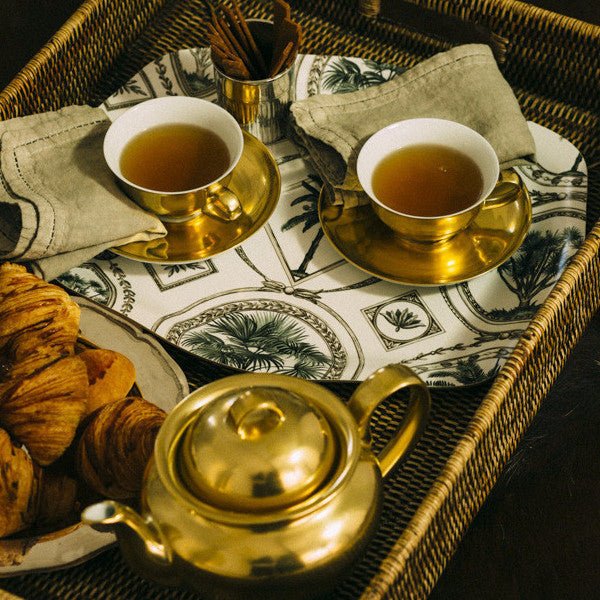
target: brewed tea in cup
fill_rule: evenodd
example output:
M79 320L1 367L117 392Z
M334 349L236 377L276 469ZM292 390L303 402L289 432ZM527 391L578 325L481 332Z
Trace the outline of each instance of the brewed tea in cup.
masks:
M449 120L422 118L397 122L379 131L369 138L360 151L357 161L357 173L362 187L369 197L374 211L384 223L407 239L423 242L432 242L446 240L467 227L479 212L485 199L493 190L499 176L499 163L494 150L483 136L466 126Z
M184 123L172 123L153 127L136 135L123 148L119 163L120 169L125 179L140 187L165 193L176 192L183 192L205 186L221 178L228 168L230 160L230 154L226 144L219 135L205 127Z
M226 187L243 151L243 134L236 120L225 110L210 102L193 97L171 96L146 101L128 110L114 121L107 131L104 142L104 155L107 163L127 195L143 208L153 213L164 221L188 220L202 213L224 220L234 220L243 213L237 197Z

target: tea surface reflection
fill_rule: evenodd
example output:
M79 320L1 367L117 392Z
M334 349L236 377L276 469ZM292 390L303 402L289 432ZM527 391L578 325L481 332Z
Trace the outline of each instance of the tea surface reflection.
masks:
M430 144L417 144L397 149L381 159L373 171L372 182L373 191L378 200L389 208L404 214L426 217L434 217L451 214L465 210L479 199L483 189L483 176L475 161L465 154L447 146Z
M218 180L228 168L231 159L228 147L218 134L204 127L182 123L175 123L153 127L136 135L123 148L120 159L120 168L124 177L137 186L161 192L181 192L202 187Z

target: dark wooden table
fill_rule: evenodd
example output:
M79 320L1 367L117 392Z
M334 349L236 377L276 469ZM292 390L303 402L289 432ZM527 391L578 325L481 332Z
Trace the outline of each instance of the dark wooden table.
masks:
M576 347L565 368L472 525L431 595L431 600L471 599L482 600L555 600L600 598L600 315L596 315ZM4 87L20 69L80 4L81 0L1 0L0 5L0 90ZM596 0L534 0L532 4L600 25L600 3Z

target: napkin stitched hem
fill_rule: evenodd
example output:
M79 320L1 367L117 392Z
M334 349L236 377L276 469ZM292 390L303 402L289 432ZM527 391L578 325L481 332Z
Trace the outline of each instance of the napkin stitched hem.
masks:
M41 193L33 187L28 180L24 171L19 162L19 155L21 150L28 147L32 147L49 140L63 136L77 130L91 129L106 122L105 119L97 119L97 120L70 126L47 135L16 145L12 148L12 158L14 162L15 171L21 181L39 200L43 200L49 213L40 214L39 207L33 203L38 215L37 229L33 239L37 239L36 235L40 230L40 224L42 219L49 218L51 212L52 220L51 230L48 233L48 238L43 249L38 250L41 256L49 252L52 244L60 244L66 232L66 227L57 226L63 216L57 214L57 208ZM22 194L15 194L22 200L30 202L32 201ZM30 154L36 154L44 151L43 147L41 150L35 150ZM66 214L62 223L66 225ZM57 240L56 235L61 237Z
M52 278L96 255L104 249L139 240L151 240L165 235L166 229L157 217L141 209L119 188L103 157L103 139L110 122L103 110L83 105L75 105L54 111L13 119L0 123L0 204L3 208L0 218L0 258L29 262L33 269L33 261L43 262L45 275Z
M420 64L405 72L406 77L400 86L393 80L379 85L375 88L369 88L364 92L369 92L367 99L358 98L353 101L343 103L344 108L358 106L361 113L367 108L365 104L374 101L380 110L382 104L388 103L387 96L395 97L400 89L434 74L441 70L445 70L452 66L456 66L460 63L466 61L484 63L489 59L488 54L481 53L456 57L452 62L440 64L421 73L414 74L419 69ZM307 112L306 116L311 120L313 125L323 132L329 132L333 138L339 140L346 148L350 154L354 152L354 146L338 132L315 120L315 113L324 118L323 112L325 108L340 106L340 95L322 96L321 105L312 112ZM394 82L393 89L389 89L382 92L382 88ZM376 97L372 97L375 89L378 93ZM326 99L331 98L331 102L327 103ZM328 136L321 136L322 140ZM411 79L410 74L414 75Z

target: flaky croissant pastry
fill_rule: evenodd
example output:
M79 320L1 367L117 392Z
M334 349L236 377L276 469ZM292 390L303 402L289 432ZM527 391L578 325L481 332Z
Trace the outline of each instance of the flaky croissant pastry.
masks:
M30 526L35 519L37 494L39 483L40 470L24 450L14 445L10 437L6 431L0 429L0 508L0 538L22 530Z
M135 499L140 493L145 469L153 451L155 438L167 415L163 410L142 398L132 395L137 393L135 368L130 359L119 353L108 349L81 349L91 344L78 339L80 310L65 291L30 274L21 266L5 263L0 269L0 538L25 530L36 534L73 523L77 518L82 501L98 495L123 500ZM8 549L7 560L13 560L12 537L0 551Z
M81 503L79 499L81 494L79 482L68 474L60 471L46 468L42 470L35 516L35 526L44 530L64 526L75 521L81 508Z
M87 413L89 414L104 405L125 398L129 393L136 380L136 373L135 368L131 360L122 354L112 350L100 348L96 349L87 349L77 355L86 363L89 383Z
M25 378L17 381L14 386L3 392L0 407L0 425L9 431L14 438L26 446L32 458L40 465L49 465L64 453L71 443L87 406L87 371L82 360L76 356L69 356L52 362Z
M78 426L87 408L88 382L86 366L82 359L73 355L78 334L80 310L65 291L30 274L22 266L5 263L0 268L0 424L15 440L25 445L34 461L41 465L48 465L61 456L73 440Z
M4 349L10 341L10 346L6 351L10 353L12 361L17 362L41 347L54 348L58 354L72 354L79 330L80 309L78 305L70 299L67 293L57 286L50 284L27 272L23 266L8 263L0 265L0 349Z
M155 438L167 415L162 409L140 397L129 397L106 405L92 414L79 440L76 453L77 469L79 475L88 486L105 497L124 500L136 498L141 490L144 471L153 451Z

